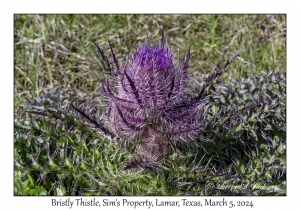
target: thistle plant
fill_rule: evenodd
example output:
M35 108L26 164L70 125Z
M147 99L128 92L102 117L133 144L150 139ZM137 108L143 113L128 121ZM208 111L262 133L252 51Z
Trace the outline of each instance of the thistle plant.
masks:
M107 65L108 69L116 76L112 79L107 81L106 84L102 84L103 92L107 100L108 107L106 113L106 117L110 130L117 136L123 140L136 143L139 155L149 158L155 158L167 154L172 146L180 141L187 143L194 140L198 133L203 129L206 115L209 105L207 99L198 99L189 97L188 94L192 90L187 86L188 80L187 71L189 67L190 49L188 49L185 58L181 60L179 55L176 63L172 50L168 45L163 30L162 32L161 43L151 46L149 42L143 45L137 46L136 50L133 55L129 56L125 64L120 65L111 47L111 51L114 59L113 66L109 63L107 58L97 44L95 44Z

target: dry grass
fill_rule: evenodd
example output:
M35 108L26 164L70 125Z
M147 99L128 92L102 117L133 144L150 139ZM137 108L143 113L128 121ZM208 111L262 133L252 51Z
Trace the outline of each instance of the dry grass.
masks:
M245 49L238 61L233 65L226 79L244 77L250 74L259 74L263 70L286 70L286 15L280 15L15 15L14 37L15 49L15 106L17 107L27 99L39 95L40 91L48 87L58 86L67 88L93 96L97 95L99 80L105 78L104 64L94 48L93 41L97 42L100 47L110 56L108 41L113 45L116 54L120 61L124 62L129 52L133 52L137 44L146 42L147 33L152 42L158 42L160 38L160 29L164 26L170 44L177 55L177 49L181 49L182 54L191 46L191 74L196 78L201 78L201 74L209 72L212 65L219 66L223 65L227 59L240 50Z

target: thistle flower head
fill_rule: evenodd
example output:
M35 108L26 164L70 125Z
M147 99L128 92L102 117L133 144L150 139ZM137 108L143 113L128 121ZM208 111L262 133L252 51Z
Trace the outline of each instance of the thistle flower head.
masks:
M166 39L163 34L161 43L152 46L148 43L138 46L133 55L129 56L125 64L120 66L111 47L116 68L112 68L107 58L103 55L103 51L96 45L104 60L107 61L108 68L116 73L116 77L110 81L108 81L106 85L102 84L104 93L108 101L107 120L112 131L122 139L131 141L136 140L139 145L139 151L149 157L159 156L157 154L165 154L169 149L169 141L188 141L193 140L196 135L201 129L206 115L205 100L194 100L188 97L186 93L189 89L187 85L187 75L188 63L190 56L190 49L186 54L185 59L175 62L171 48L165 44Z

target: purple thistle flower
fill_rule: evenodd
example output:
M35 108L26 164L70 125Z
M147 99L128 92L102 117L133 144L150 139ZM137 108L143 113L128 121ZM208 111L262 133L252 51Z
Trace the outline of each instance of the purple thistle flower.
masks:
M131 142L136 141L138 145L138 153L148 158L154 158L167 154L170 148L169 142L181 141L188 142L192 141L204 126L204 122L208 108L208 104L207 100L196 100L188 97L187 93L190 89L187 85L187 72L190 55L190 48L184 59L177 62L174 61L174 55L170 47L165 44L164 32L162 32L162 43L152 46L148 43L137 47L135 53L129 57L124 66L119 64L111 47L115 68L113 68L101 49L95 44L103 59L107 65L109 70L116 74L115 78L102 85L103 91L108 103L108 108L106 114L107 121L112 132L120 138Z

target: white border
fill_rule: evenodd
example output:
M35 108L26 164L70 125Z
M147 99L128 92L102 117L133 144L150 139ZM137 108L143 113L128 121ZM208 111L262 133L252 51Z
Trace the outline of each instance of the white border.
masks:
M144 1L103 1L99 0L81 1L64 1L60 0L44 1L32 0L28 1L1 1L1 20L1 31L0 35L1 49L1 75L0 79L1 113L1 145L0 170L1 177L0 181L1 209L23 209L54 209L51 206L51 197L14 197L13 194L13 87L13 14L16 13L149 13L212 13L283 13L287 13L287 82L288 86L287 101L287 117L288 121L287 148L288 167L287 178L287 197L227 197L226 199L235 201L242 200L251 200L255 203L253 209L257 209L291 207L295 209L300 205L297 198L299 193L299 182L297 178L300 172L298 164L299 160L299 132L299 110L300 105L299 100L299 73L300 71L298 62L299 52L299 25L300 19L296 4L286 1L264 1L260 0L244 1L224 1L220 0L208 1L173 1L171 2L158 0ZM163 197L167 200L179 200L184 197ZM129 199L136 200L145 200L147 197L129 197ZM188 196L188 199L197 199L204 200L205 197L192 198ZM153 201L156 197L149 197ZM219 199L216 197L210 197L208 198ZM67 197L55 197L66 199ZM99 197L97 199L101 200L103 198Z

